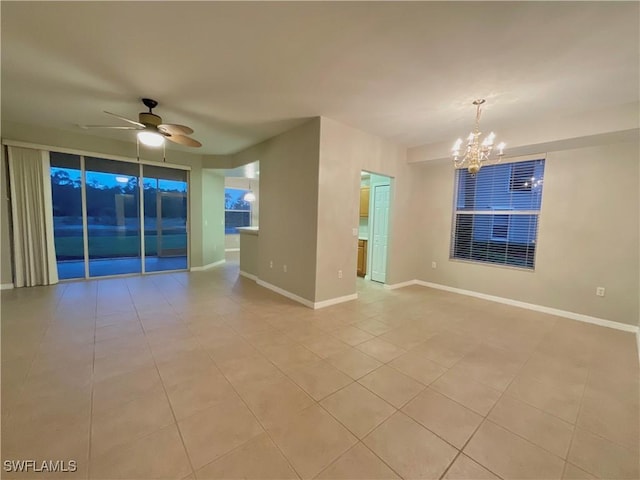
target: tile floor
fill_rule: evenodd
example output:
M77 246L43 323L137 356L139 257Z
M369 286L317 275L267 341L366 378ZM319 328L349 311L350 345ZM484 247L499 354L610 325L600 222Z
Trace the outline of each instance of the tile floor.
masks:
M150 478L265 478L380 479L403 478L455 479L564 478L637 479L639 446L638 361L634 335L422 287L411 287L390 291L359 279L359 300L316 311L298 305L239 276L236 261L210 271L100 280L2 292L2 460L76 460L76 473L4 473L3 478L145 479Z

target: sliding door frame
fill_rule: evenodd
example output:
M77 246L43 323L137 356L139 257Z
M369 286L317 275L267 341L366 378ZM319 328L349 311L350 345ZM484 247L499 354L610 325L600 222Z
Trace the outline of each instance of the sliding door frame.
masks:
M85 171L85 156L80 154L81 189L81 201L83 232L84 263L84 279L90 279L89 264L89 252L88 229L87 201Z
M44 150L50 152L65 153L79 156L80 160L82 216L84 260L84 278L74 278L59 280L63 282L82 280L90 280L108 278L119 278L132 276L191 271L191 233L190 229L191 219L191 166L148 160L141 158L134 158L75 149L3 139L2 145ZM141 273L130 273L92 277L89 273L88 217L87 208L86 175L85 160L86 156L90 157L138 164L139 201L140 223ZM143 165L155 166L186 171L187 197L187 214L186 223L187 245L187 264L186 269L146 272L145 264L144 209L144 194Z

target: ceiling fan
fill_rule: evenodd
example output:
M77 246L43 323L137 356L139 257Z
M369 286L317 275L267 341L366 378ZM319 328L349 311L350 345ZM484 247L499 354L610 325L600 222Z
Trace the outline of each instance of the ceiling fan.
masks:
M119 115L106 111L103 112L131 124L132 125L126 126L88 125L80 125L81 128L88 129L107 129L130 130L138 130L137 136L140 142L145 145L155 147L163 145L165 139L178 144L193 147L201 147L202 143L188 136L194 132L192 128L182 125L176 124L162 123L162 118L151 111L158 105L157 101L147 98L142 98L142 102L150 110L147 112L140 112L138 118L138 122Z

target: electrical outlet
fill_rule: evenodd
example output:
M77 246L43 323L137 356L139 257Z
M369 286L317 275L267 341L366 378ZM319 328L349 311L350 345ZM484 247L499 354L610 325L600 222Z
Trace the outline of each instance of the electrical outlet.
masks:
M343 278L343 272L342 270L338 270L338 278L341 279Z
M286 274L287 270L287 265L283 265L283 272L285 272Z
M603 287L597 287L596 290L596 295L602 297L606 296L605 295L605 288Z
M353 228L352 231L353 236L357 236L358 234L358 228Z
M271 268L272 270L273 266L273 260L270 260L269 264L269 268Z
M437 267L437 263L434 261L432 261L431 265L432 269L436 269Z

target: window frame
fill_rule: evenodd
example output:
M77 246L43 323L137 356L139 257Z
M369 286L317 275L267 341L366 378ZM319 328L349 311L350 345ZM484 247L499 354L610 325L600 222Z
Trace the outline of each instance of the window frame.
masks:
M511 159L496 165L511 165L508 182L506 186L508 192L517 194L533 192L535 188L541 187L539 210L522 210L502 207L496 208L492 207L474 210L458 209L458 200L460 184L462 177L458 172L465 168L458 168L453 170L454 181L452 215L450 237L449 260L459 262L503 268L526 272L534 272L536 268L536 262L539 242L540 224L540 216L542 211L544 174L546 159L544 155L537 155L529 157ZM468 215L471 219L472 230L476 215L485 215L491 217L490 233L488 240L497 243L509 244L509 231L512 221L512 216L518 215L536 216L535 235L532 242L535 247L531 259L531 267L524 265L518 265L506 262L502 263L455 256L457 220L458 215ZM513 166L525 162L542 162L543 176L538 179L538 184L527 190L511 190ZM493 238L494 218L502 215L507 216L507 238ZM483 168L491 167L495 165L489 165Z

